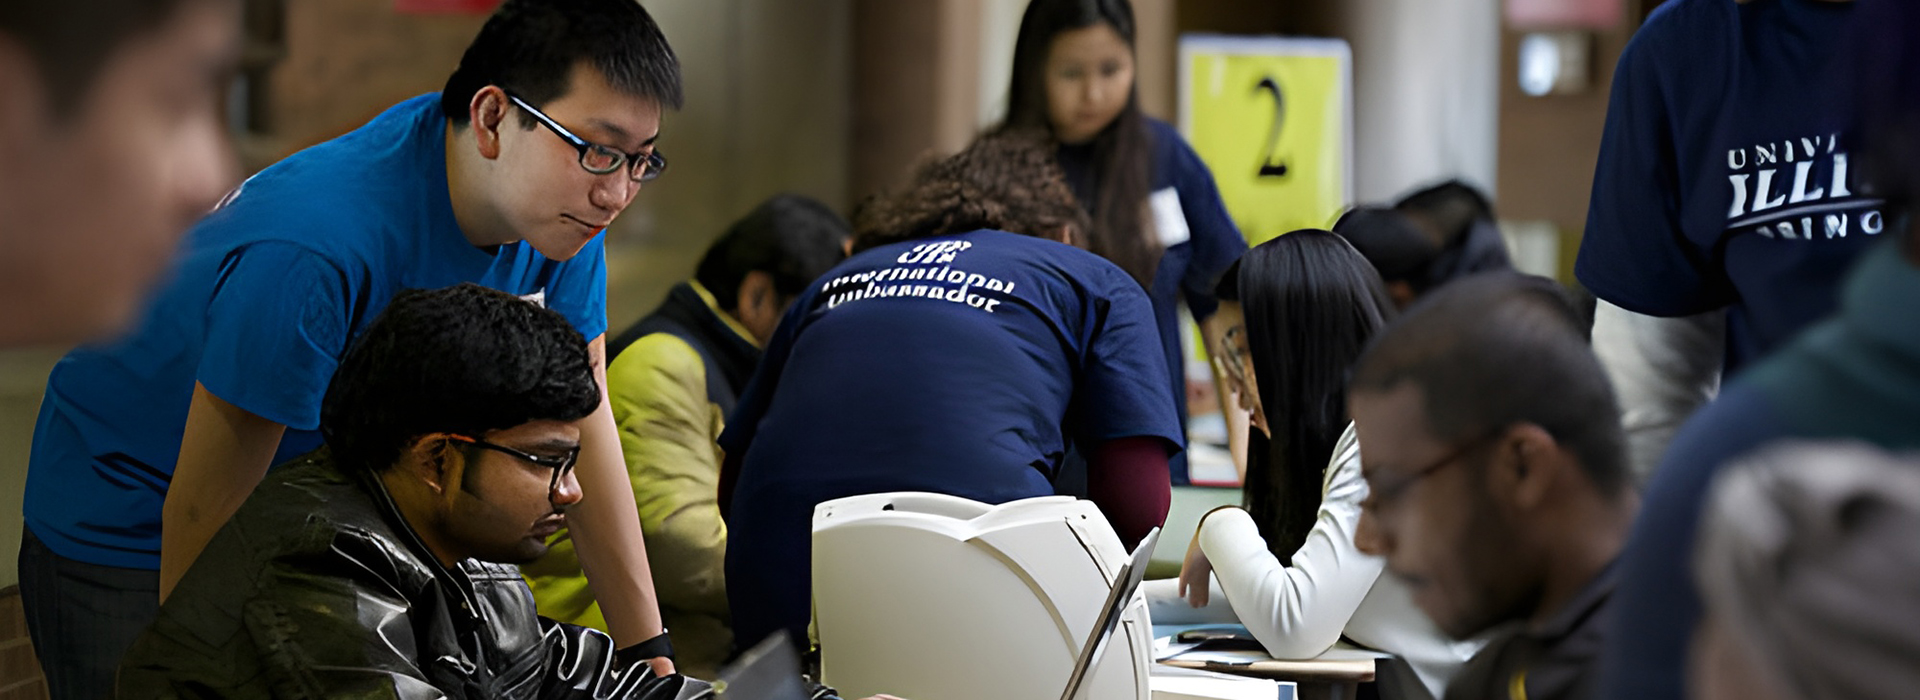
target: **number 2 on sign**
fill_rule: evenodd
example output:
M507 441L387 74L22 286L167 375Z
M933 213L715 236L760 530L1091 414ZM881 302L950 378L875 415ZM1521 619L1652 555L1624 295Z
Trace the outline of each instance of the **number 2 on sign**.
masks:
M1286 164L1278 161L1276 150L1278 146L1284 114L1284 98L1279 84L1270 76L1262 79L1256 86L1254 92L1258 93L1264 90L1271 93L1274 103L1274 114L1261 165L1258 170L1257 177L1284 177L1288 171Z

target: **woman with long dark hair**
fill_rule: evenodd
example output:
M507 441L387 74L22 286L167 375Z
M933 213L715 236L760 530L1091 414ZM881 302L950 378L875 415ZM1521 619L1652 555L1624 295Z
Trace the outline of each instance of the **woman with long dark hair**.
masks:
M1129 0L1033 0L1025 10L1016 41L1005 129L1039 129L1051 134L1060 144L1056 158L1074 192L1093 220L1084 247L1120 266L1149 293L1169 376L1168 386L1183 422L1187 413L1184 363L1178 329L1178 305L1183 299L1195 319L1208 329L1216 303L1211 290L1221 272L1247 248L1226 210L1208 169L1172 126L1141 114L1138 104L1134 64L1135 23ZM1169 468L1176 484L1188 481L1184 456L1176 455ZM1209 346L1216 333L1203 333Z
M1219 286L1223 363L1252 419L1244 508L1218 508L1200 520L1179 581L1150 582L1147 589L1155 622L1240 621L1277 658L1308 658L1321 654L1343 636L1406 659L1418 675L1420 685L1437 697L1452 673L1471 655L1473 646L1453 644L1414 607L1405 589L1383 573L1383 560L1359 552L1353 541L1367 487L1361 475L1358 443L1346 410L1346 372L1394 309L1368 260L1334 233L1302 229L1255 247L1229 270Z

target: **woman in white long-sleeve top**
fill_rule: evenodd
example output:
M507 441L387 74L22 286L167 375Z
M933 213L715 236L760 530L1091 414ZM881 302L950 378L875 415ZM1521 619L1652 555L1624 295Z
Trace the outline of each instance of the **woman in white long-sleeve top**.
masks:
M1344 240L1326 231L1302 229L1257 246L1226 272L1220 286L1225 372L1253 423L1246 476L1246 507L1219 508L1202 517L1179 579L1147 583L1147 594L1155 623L1240 622L1277 658L1308 658L1321 654L1342 637L1405 659L1419 677L1417 687L1382 687L1383 697L1438 697L1451 676L1478 646L1449 640L1413 604L1404 587L1383 572L1383 560L1358 552L1353 540L1367 488L1361 474L1358 444L1344 407L1346 371L1393 309L1372 266Z

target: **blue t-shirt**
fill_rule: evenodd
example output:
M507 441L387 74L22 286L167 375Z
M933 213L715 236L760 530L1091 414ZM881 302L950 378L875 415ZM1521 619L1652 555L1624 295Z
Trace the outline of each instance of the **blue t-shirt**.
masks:
M172 475L195 382L242 409L286 426L274 464L317 447L320 400L347 345L400 290L473 282L519 295L539 295L590 340L605 331L605 259L600 238L567 262L548 260L522 241L486 251L469 244L456 223L448 191L444 119L435 93L402 102L352 133L294 154L251 178L188 234L172 274L134 333L113 343L71 351L52 371L34 436L24 509L28 528L59 555L93 564L157 570L162 504Z
M1213 291L1221 274L1249 248L1227 211L1209 169L1172 125L1150 117L1144 120L1151 140L1152 156L1150 171L1150 219L1166 213L1185 225L1159 225L1155 230L1165 248L1149 290L1156 332L1167 369L1168 387L1183 425L1187 414L1184 354L1179 332L1179 303L1184 300L1195 320L1208 319L1219 305ZM1099 202L1099 185L1091 146L1068 146L1060 148L1058 160L1081 204L1090 210ZM1189 482L1185 455L1175 455L1169 465L1174 484Z
M1620 700L1678 700L1684 696L1688 651L1702 608L1691 571L1698 523L1712 479L1725 467L1764 445L1789 438L1862 440L1892 451L1920 449L1920 305L1920 270L1901 259L1893 239L1865 256L1847 283L1838 315L1813 327L1729 386L1719 399L1703 408L1682 428L1648 485L1641 511L1621 561L1611 629L1601 667L1601 697Z
M803 633L808 619L808 542L812 509L820 502L853 495L898 491L938 492L993 503L1054 494L1051 482L1071 441L1085 447L1122 437L1161 436L1176 451L1182 440L1145 292L1124 271L1091 253L1050 241L995 230L915 240L867 250L830 271L799 297L768 344L767 352L719 441L730 455L743 455L728 524L727 578L736 637L749 644L780 628Z
M1775 349L1800 330L1832 312L1842 275L1859 253L1890 226L1880 200L1861 193L1859 163L1849 163L1849 133L1855 122L1844 80L1837 79L1853 4L1810 0L1675 0L1658 8L1630 42L1618 62L1585 233L1576 266L1577 278L1600 298L1633 312L1672 317L1728 308L1725 366L1729 373Z

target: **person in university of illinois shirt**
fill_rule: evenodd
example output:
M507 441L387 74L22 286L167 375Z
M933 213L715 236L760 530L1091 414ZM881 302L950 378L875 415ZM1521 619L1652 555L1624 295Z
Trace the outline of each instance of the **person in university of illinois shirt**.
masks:
M1674 0L1654 11L1623 52L1616 72L1576 275L1598 298L1594 343L1618 388L1639 477L1644 482L1680 422L1716 393L1720 376L1733 377L1836 308L1840 279L1862 252L1892 226L1893 213L1863 185L1858 155L1850 145L1857 123L1843 63L1846 32L1855 2L1821 0Z

